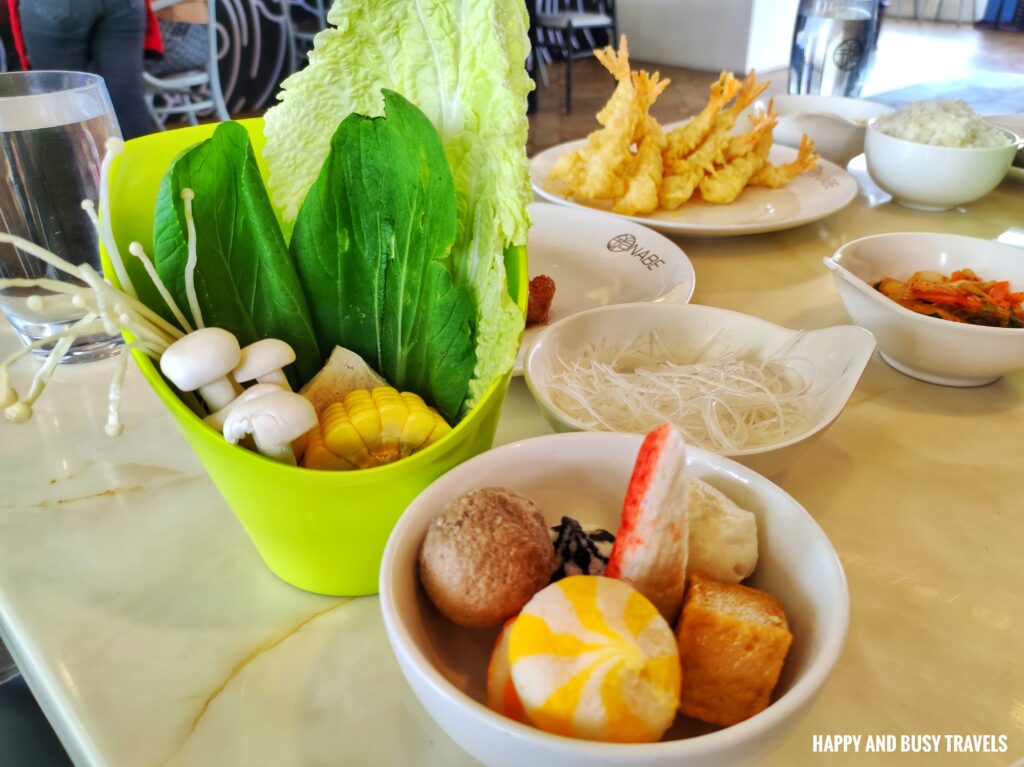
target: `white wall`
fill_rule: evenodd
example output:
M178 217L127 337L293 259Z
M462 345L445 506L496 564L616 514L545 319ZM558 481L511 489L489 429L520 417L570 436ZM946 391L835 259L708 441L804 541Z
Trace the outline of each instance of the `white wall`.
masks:
M629 37L631 58L641 62L678 66L707 71L727 70L744 72L753 67L762 70L784 67L788 65L798 0L619 0L616 7L620 31Z
M739 21L748 15L752 0L620 0L617 7L619 30L629 38L631 57L637 61L714 71L725 69L740 70L744 69L747 41L747 26Z
M983 18L989 0L946 0L942 2L935 0L893 0L886 12L888 17L905 18L909 19L914 18L916 4L921 20L958 21L968 24Z
M759 71L789 67L793 36L799 0L754 0L748 44L746 70L753 68Z

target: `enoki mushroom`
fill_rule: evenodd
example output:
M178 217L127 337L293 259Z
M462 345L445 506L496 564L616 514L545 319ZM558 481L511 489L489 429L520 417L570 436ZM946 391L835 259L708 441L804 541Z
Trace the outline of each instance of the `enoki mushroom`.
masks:
M101 166L98 216L93 202L87 199L82 204L107 252L123 290L117 289L87 264L75 265L23 238L0 232L0 241L12 245L83 283L46 279L0 279L0 291L10 288L41 288L55 294L70 296L73 306L84 311L83 316L67 329L21 348L0 362L0 404L8 421L22 422L31 417L33 406L52 376L57 364L78 337L99 333L113 335L125 331L136 339L126 347L136 348L157 360L168 346L192 329L160 278L140 243L131 242L129 252L138 258L180 327L175 326L139 300L116 244L110 222L109 177L111 161L125 146L120 139L112 138L106 142L106 153ZM55 344L44 363L35 375L26 396L22 397L10 384L9 371L11 365L34 350ZM121 353L110 387L106 433L112 436L121 433L120 402L127 361L126 352ZM189 251L195 251L195 236L191 213L192 189L183 189L182 196L186 199L185 216L189 231ZM191 304L196 305L194 282L187 278L186 286ZM194 310L195 321L201 326L201 315Z

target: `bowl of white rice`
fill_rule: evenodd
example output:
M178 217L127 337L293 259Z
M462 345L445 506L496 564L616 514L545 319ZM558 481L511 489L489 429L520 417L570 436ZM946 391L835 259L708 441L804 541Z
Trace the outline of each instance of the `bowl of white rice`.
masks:
M1013 160L1020 138L1011 132L992 125L976 114L965 101L950 100L914 102L891 114L877 118L869 124L865 141L865 150L868 172L877 185L890 194L897 203L915 209L934 211L945 210L977 200L992 191L1004 177Z

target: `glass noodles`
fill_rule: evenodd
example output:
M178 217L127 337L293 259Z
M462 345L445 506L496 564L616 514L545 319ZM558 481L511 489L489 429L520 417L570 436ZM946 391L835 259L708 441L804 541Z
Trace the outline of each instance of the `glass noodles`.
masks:
M613 355L589 352L571 363L561 359L563 370L551 377L549 388L553 404L588 430L645 433L668 421L681 429L688 442L714 451L731 453L779 443L807 431L810 390L816 375L812 361L790 355L799 335L764 360L753 360L723 342L721 331L687 359L680 359L669 350L656 332L645 333Z

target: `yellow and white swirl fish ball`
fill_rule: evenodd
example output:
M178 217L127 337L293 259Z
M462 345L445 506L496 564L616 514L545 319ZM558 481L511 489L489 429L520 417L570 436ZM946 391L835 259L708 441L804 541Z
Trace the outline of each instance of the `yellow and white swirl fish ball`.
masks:
M513 685L529 722L546 731L584 739L619 742L652 742L658 740L674 720L680 696L681 670L676 642L671 628L650 601L625 582L601 576L578 576L561 579L538 592L526 605L508 630L508 649Z

